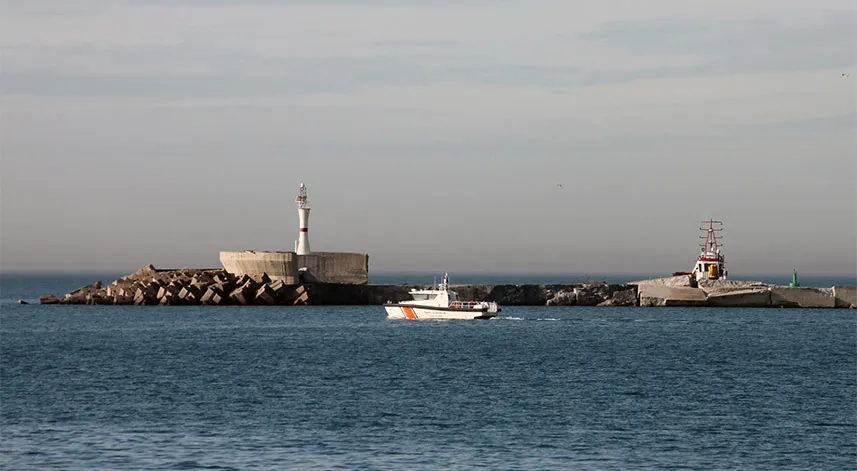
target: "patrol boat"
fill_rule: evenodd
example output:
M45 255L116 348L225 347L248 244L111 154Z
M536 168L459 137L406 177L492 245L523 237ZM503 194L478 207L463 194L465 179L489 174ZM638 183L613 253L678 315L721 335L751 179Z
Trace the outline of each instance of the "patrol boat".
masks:
M414 299L394 303L389 301L384 305L388 319L433 320L456 320L489 319L495 317L501 310L496 302L476 301L461 301L457 293L449 288L448 274L445 274L440 284L435 286L431 289L412 289L409 293Z

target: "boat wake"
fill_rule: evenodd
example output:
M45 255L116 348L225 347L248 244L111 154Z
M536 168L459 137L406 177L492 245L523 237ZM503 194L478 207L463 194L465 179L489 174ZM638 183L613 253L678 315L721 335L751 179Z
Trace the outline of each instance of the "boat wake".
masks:
M557 318L529 318L510 316L499 316L495 319L502 320L527 321L559 321L563 319Z

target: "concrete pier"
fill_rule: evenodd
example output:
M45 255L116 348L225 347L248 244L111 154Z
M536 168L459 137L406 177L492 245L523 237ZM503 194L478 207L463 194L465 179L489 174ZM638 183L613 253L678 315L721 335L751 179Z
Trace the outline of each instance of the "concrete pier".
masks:
M293 252L276 252L247 250L239 252L220 252L220 260L224 270L233 275L260 276L265 273L273 280L280 280L287 284L298 284L312 282L354 284L368 284L368 254L343 252L316 252L306 255L300 255Z

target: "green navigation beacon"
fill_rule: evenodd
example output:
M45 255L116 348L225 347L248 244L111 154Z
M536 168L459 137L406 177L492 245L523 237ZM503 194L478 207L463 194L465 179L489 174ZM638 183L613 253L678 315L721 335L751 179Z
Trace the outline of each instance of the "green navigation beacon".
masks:
M793 270L793 277L792 282L788 285L791 287L796 287L800 286L800 284L797 280L796 270Z

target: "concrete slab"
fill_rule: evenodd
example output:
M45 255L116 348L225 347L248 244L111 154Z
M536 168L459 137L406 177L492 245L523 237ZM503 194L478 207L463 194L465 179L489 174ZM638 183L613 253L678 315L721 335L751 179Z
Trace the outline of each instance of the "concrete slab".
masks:
M639 286L648 285L658 285L670 287L691 287L691 277L688 275L680 275L676 276L634 281L626 284Z
M672 287L663 285L647 284L639 284L640 302L640 306L697 306L706 305L707 301L706 295L704 291L698 288L682 287Z
M760 289L748 289L721 291L716 291L708 294L707 301L709 305L719 307L767 307L771 306L771 292L766 288Z
M770 287L771 297L771 305L775 307L827 308L831 308L835 307L835 300L833 290L828 288L790 287L780 286Z
M56 296L52 295L44 295L40 296L40 304L58 304L61 302L60 301Z
M834 303L835 307L846 308L857 308L857 286L833 286Z

